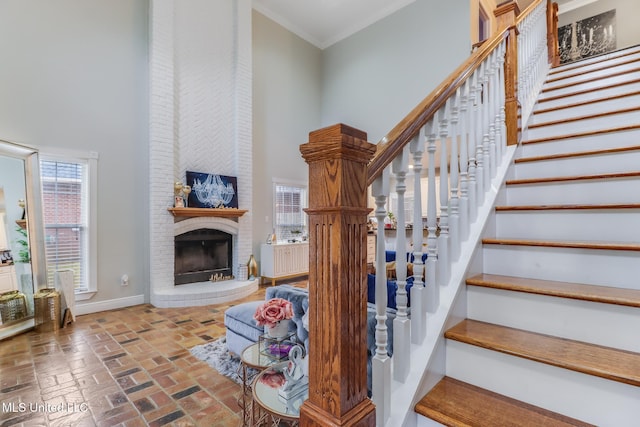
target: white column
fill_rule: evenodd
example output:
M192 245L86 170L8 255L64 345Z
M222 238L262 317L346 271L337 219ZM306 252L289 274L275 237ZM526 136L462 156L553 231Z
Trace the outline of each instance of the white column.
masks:
M435 313L439 305L438 261L437 232L436 182L435 165L435 159L437 131L437 117L434 116L425 126L427 142L428 162L428 182L427 223L428 228L426 274L425 286L427 293L427 311L430 313Z

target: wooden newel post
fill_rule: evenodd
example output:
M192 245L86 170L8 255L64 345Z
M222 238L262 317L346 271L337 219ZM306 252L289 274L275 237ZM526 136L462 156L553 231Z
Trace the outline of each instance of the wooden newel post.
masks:
M557 67L560 63L558 36L558 4L554 3L550 0L547 0L547 33L548 55L548 60L552 67Z
M339 124L309 133L309 143L300 146L301 155L309 165L309 207L307 211L309 220L309 398L301 407L300 426L375 426L375 407L367 395L367 378L366 255L367 216L370 210L367 206L367 166L377 147L368 142L366 133L342 124Z
M518 108L519 110L517 95L518 71L518 53L517 38L518 32L516 24L516 19L520 12L517 2L512 0L501 5L497 8L494 13L497 19L497 25L499 30L509 29L504 67L505 67L505 117L507 132L507 145L514 145L518 143Z

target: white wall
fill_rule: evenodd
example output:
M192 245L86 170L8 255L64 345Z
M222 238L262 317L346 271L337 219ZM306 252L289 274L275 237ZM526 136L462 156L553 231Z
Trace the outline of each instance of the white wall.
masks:
M469 0L418 0L408 6L352 36L326 49L323 55L323 81L322 120L323 126L341 122L367 132L369 141L376 143L457 67L469 54L471 45Z
M254 167L253 184L254 253L258 258L260 244L265 242L268 233L272 232L273 200L272 177L304 184L308 182L308 170L299 150L299 145L307 142L310 131L320 128L320 114L322 51L254 10L253 15L253 148Z
M616 41L617 45L616 49L621 49L640 44L640 27L637 22L640 15L640 2L637 0L600 0L576 9L560 14L558 20L558 27L573 23L608 11L614 9L616 10Z
M3 0L0 4L0 51L3 57L0 72L0 138L35 146L98 152L98 280L99 292L90 302L126 297L148 293L147 175L148 106L147 0L108 1L96 0ZM127 287L120 287L120 275L129 274L131 284Z

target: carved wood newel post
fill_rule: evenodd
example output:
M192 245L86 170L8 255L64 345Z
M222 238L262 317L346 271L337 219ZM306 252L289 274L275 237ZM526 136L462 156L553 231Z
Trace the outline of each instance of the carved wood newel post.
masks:
M499 31L509 28L509 32L505 57L505 119L507 130L507 145L515 145L518 141L518 107L517 88L518 66L518 52L517 39L518 31L516 25L516 19L520 12L517 2L512 0L501 5L497 8L494 13L497 19L497 26Z
M375 407L367 395L366 347L367 331L366 302L366 254L367 216L370 210L367 206L367 166L377 147L367 142L366 133L342 124L338 124L309 133L309 143L300 146L302 156L309 165L309 257L309 399L301 406L300 421L301 426L375 426Z

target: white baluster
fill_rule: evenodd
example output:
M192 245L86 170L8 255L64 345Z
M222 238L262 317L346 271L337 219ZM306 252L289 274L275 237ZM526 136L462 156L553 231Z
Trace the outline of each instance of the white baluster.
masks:
M490 84L492 71L491 66L491 53L483 63L485 65L484 70L485 70L483 78L483 103L482 107L483 135L482 151L483 167L483 187L482 187L483 201L486 193L490 188L491 179L490 148L490 128L491 120L489 120L491 108L491 100L490 96L491 92Z
M450 98L445 102L445 106L440 109L437 114L439 129L440 153L440 179L439 183L440 209L439 228L441 233L437 236L438 276L438 284L443 287L448 283L450 274L449 245L449 185L447 141L449 133L448 125L449 121L450 102ZM435 174L435 163L434 165L434 176Z
M476 89L476 107L475 111L476 115L476 129L475 133L476 137L476 154L475 152L476 164L475 178L476 180L476 208L483 204L485 192L484 189L484 171L483 138L484 134L483 129L484 123L483 116L483 112L486 102L483 85L485 72L485 62L482 62L479 67L478 82Z
M497 164L501 163L503 154L505 141L504 140L505 136L504 121L503 115L504 111L504 46L505 46L503 41L498 47L497 62L497 69L496 98L497 102L496 117L496 160Z
M396 191L398 198L396 244L396 274L398 287L396 297L397 308L396 317L393 322L393 346L394 350L393 361L393 375L395 380L404 382L409 374L410 364L410 321L408 317L406 284L407 274L407 254L405 210L405 194L406 188L405 179L408 168L408 147L407 147L392 161L392 171L396 180ZM419 217L420 230L422 227L422 221ZM415 219L413 227L418 227Z
M410 291L412 308L411 311L411 340L413 344L418 344L422 343L426 335L426 328L427 324L425 299L426 301L426 292L423 279L424 265L422 261L422 247L423 237L422 214L422 193L421 182L422 158L425 148L421 130L412 140L410 144L410 153L412 153L414 181L414 213L413 211L414 224L412 237L413 243L413 253L415 258L413 264L414 282Z
M497 50L494 50L491 54L491 70L489 84L489 118L489 162L490 166L489 183L496 174L497 169L496 164L496 138L498 133L496 117L497 117L497 112L498 100L496 91L497 89Z
M382 174L372 183L372 195L375 199L376 208L375 215L378 223L375 291L376 323L375 333L376 351L372 359L372 399L376 406L376 413L377 425L384 425L390 413L391 360L387 354L388 335L386 323L387 287L384 230L384 220L387 214L386 205L389 193L389 168L385 168Z
M427 311L430 313L435 313L439 305L438 261L437 234L436 180L435 167L435 158L437 131L437 117L434 117L425 125L427 142L428 161L427 222L428 229L426 275L425 286L427 293Z
M460 200L459 204L460 222L460 242L467 240L469 233L469 192L468 171L469 165L468 154L468 145L469 135L468 126L469 118L468 114L469 104L469 92L470 78L463 85L461 90L460 115L460 133L461 137L460 144Z
M450 128L451 142L451 152L449 164L450 166L450 182L451 186L450 195L449 233L450 262L454 262L459 258L460 252L460 224L459 201L459 164L458 147L459 141L458 126L459 120L460 88L458 88L455 95L452 97L451 108Z
M477 97L478 93L477 89L478 81L478 70L475 70L471 78L471 83L469 87L469 101L468 108L469 126L467 127L468 141L468 190L469 212L469 220L470 224L474 222L477 216L477 203L476 190L477 186L476 175L476 122Z

